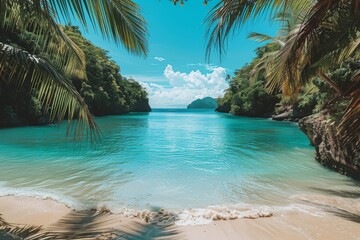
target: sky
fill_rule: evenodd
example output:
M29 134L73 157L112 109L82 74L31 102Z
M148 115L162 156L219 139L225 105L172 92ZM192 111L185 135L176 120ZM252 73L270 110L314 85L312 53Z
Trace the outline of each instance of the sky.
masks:
M150 107L155 108L184 108L194 100L208 96L216 98L222 96L228 87L226 80L227 73L233 76L233 72L252 60L255 56L254 50L262 44L246 38L252 32L258 32L270 35L276 35L277 26L265 16L261 19L245 25L234 37L229 39L228 50L221 60L213 53L210 62L206 61L205 55L206 39L205 41L206 27L203 22L208 12L217 0L210 1L207 6L203 6L202 0L195 0L187 1L183 7L175 6L168 0L134 0L140 5L142 13L148 23L149 33L149 53L147 57L141 57L132 55L110 40L104 40L99 32L90 28L86 31L81 27L82 34L95 45L108 51L110 56L120 67L122 76L130 77L141 83L148 91ZM72 25L80 25L75 19Z

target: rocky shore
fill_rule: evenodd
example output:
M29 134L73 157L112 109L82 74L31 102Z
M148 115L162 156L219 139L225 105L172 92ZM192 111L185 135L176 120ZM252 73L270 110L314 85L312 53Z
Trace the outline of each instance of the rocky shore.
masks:
M300 128L309 138L312 144L316 149L316 160L320 162L321 164L338 172L356 179L360 179L360 154L352 144L342 144L336 134L336 126L330 122L329 116L323 113L318 113L304 118L299 121Z

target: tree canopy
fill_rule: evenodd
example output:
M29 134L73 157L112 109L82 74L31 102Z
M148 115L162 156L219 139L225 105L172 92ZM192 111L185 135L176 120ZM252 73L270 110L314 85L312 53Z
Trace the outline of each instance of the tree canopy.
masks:
M0 30L1 34L0 49L0 84L19 89L25 84L29 86L32 91L37 91L37 98L49 113L50 121L60 122L66 117L69 123L74 119L78 120L74 127L75 139L80 138L86 130L90 130L90 136L95 137L99 136L98 128L86 104L69 79L74 76L86 79L85 65L86 60L83 52L64 32L58 23L61 18L71 21L72 16L78 18L83 26L88 27L89 22L93 28L98 28L105 38L114 40L117 44L122 44L130 53L146 55L148 51L147 40L147 28L145 20L140 14L138 5L130 0L82 1L78 0L64 1L36 0L32 1L14 0L0 0ZM70 125L67 129L71 130Z

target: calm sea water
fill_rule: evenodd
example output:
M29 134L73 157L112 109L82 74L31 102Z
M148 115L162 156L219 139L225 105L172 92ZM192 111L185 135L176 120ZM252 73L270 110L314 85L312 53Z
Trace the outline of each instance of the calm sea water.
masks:
M75 143L65 137L65 130L56 126L25 127L0 130L0 195L21 195L43 197L51 197L75 206L94 206L105 205L112 209L124 207L136 209L159 207L174 209L206 207L210 205L219 205L240 203L274 205L286 205L292 201L291 196L299 194L324 194L330 189L359 189L359 183L341 175L324 168L314 160L315 149L310 146L307 138L294 123L278 122L262 119L239 117L207 111L169 110L156 110L147 114L134 114L96 118L104 135L101 144Z

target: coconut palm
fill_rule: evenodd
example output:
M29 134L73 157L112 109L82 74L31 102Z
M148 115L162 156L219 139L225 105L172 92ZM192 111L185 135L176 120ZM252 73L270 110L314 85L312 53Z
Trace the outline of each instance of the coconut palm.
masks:
M30 83L31 89L37 91L37 96L45 109L49 111L50 120L59 122L66 117L70 121L77 118L75 129L75 138L81 137L85 129L90 130L90 136L98 136L99 132L91 114L83 100L68 78L75 75L79 78L86 79L85 68L85 57L81 50L66 35L58 24L61 20L71 22L72 18L77 18L85 28L92 27L99 30L105 39L112 39L116 44L121 45L130 52L137 55L146 55L148 51L146 22L140 14L138 5L130 0L101 0L97 1L87 0L73 0L69 1L53 0L0 0L0 84L6 84L21 87L25 83Z
M360 121L360 96L359 92L360 84L360 71L355 71L350 87L344 89L329 78L325 72L340 66L343 61L350 59L359 59L360 35L360 1L356 0L265 0L222 0L211 10L206 20L208 24L208 35L207 56L210 57L210 51L215 47L222 55L225 51L227 38L246 22L269 12L276 15L285 13L291 10L300 12L299 22L290 29L287 36L281 36L282 45L279 52L266 56L268 60L261 62L266 67L267 85L271 91L281 90L285 95L297 94L302 85L308 84L316 75L332 86L340 97L352 99L338 127L338 133L344 143L353 142L360 150ZM258 35L251 35L261 40L276 40L280 44L279 39Z
M359 18L360 10L360 2L357 0L301 0L221 0L211 9L205 20L208 26L208 34L207 55L209 56L213 48L216 48L222 55L226 49L226 40L247 22L254 19L266 16L268 12L273 16L286 11L290 9L299 11L300 10L307 10L306 14L308 15L307 22L303 24L302 30L299 32L297 42L299 46L304 44L305 39L311 35L313 29L315 29L323 20L327 16L325 15L339 6L337 5L348 5L356 18ZM313 2L313 6L309 9L309 3Z

